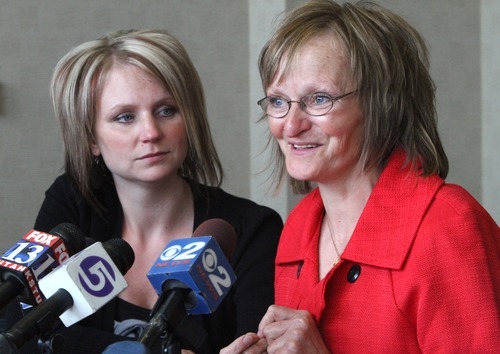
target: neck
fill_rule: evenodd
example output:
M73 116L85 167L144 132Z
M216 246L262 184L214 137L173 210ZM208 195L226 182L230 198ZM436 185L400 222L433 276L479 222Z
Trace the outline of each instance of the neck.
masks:
M371 172L359 174L356 178L352 178L342 184L337 181L334 183L318 185L325 209L324 223L328 222L328 231L334 239L339 252L342 253L346 246L359 219L371 193L379 177L379 173Z
M136 185L126 187L117 185L117 191L123 211L124 219L122 233L124 235L133 235L133 238L140 240L158 237L166 241L176 237L188 237L192 232L194 216L194 206L192 194L188 184L180 177L171 181L162 183L153 187L148 186Z

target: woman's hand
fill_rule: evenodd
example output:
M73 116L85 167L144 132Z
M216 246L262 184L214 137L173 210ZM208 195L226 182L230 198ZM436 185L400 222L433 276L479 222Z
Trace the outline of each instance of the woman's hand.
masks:
M265 338L260 338L257 334L253 333L248 333L233 341L230 345L224 348L220 352L220 354L259 354L266 353L267 344Z
M272 354L286 354L294 353L307 354L330 353L326 346L320 333L312 316L308 311L300 310L294 310L283 306L271 305L259 325L258 336L266 339L267 345L267 353Z
M328 354L330 353L325 344L312 316L308 311L300 310L294 310L283 306L271 305L259 325L259 329L258 334L252 333L248 333L238 338L229 345L221 350L220 354L260 354L264 353L275 354L292 354L296 353L305 354Z

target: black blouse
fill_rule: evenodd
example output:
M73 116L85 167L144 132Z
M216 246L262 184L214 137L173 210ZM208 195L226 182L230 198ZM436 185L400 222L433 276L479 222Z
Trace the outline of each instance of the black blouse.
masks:
M230 261L238 279L220 305L213 314L199 316L203 327L208 334L203 353L217 353L237 337L250 331L256 332L259 322L269 306L274 302L274 259L280 234L283 225L280 215L268 207L261 206L249 200L229 194L219 188L200 186L202 192L194 199L195 211L193 230L206 219L220 218L229 222L235 229L237 236L237 244ZM83 200L80 194L65 175L60 175L46 192L44 201L34 226L36 230L47 232L61 223L68 222L78 226L86 236L102 242L112 238L120 238L123 215L116 191L112 184L105 185L97 193L106 211L100 214ZM66 347L65 353L101 353L112 343L127 339L113 334L115 321L138 312L127 310L121 303L117 313L117 298L92 315L67 329L60 323L56 330L63 335ZM20 318L21 314L15 302L8 307L7 329ZM32 340L21 348L23 353L37 353L36 341ZM158 342L152 353L161 352ZM148 310L142 308L142 320Z

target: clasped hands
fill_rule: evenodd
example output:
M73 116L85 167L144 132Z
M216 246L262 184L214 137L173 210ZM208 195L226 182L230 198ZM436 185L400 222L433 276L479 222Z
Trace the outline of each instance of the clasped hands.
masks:
M248 333L238 338L229 345L221 350L219 354L259 354L263 353L276 354L284 353L289 354L297 353L306 354L330 353L325 344L312 316L308 311L302 310L294 310L283 306L271 305L261 321L257 333Z

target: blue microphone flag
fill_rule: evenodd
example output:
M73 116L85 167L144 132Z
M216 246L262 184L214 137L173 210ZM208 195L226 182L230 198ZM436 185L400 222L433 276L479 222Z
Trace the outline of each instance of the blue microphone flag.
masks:
M194 299L186 304L186 311L188 315L208 314L213 312L218 306L236 280L236 276L232 268L217 242L212 236L200 236L191 238L176 239L169 242L148 273L148 278L157 293L161 294L166 291L171 283L178 287L181 282L187 289L191 289Z

